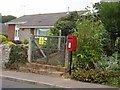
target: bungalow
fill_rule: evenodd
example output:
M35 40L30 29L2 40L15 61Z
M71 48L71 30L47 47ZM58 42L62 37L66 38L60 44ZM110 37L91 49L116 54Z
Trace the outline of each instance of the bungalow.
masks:
M28 40L31 34L36 35L45 35L49 32L50 28L50 27L54 27L55 22L61 17L66 15L67 13L68 12L63 12L61 13L55 13L43 14L29 15L25 15L19 18L13 20L7 23L8 25L8 39L11 40L17 40L24 41L26 39ZM79 11L78 14L80 14L83 12Z

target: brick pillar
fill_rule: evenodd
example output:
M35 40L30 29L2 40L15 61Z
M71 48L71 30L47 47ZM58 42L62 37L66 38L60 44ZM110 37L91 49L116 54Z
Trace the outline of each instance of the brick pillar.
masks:
M15 24L9 24L8 27L8 40L14 40L15 30Z

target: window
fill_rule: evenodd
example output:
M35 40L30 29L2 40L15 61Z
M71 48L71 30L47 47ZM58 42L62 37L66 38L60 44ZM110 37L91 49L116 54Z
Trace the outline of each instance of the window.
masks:
M19 40L19 29L16 24L15 29L15 35L14 40Z
M47 33L51 30L49 29L36 29L35 31L35 35L47 35Z
M15 37L19 37L19 30L15 30Z

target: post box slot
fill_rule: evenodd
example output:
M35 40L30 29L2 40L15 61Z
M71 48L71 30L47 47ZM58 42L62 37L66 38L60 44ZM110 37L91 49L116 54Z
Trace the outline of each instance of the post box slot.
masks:
M72 38L67 38L70 39L74 39Z

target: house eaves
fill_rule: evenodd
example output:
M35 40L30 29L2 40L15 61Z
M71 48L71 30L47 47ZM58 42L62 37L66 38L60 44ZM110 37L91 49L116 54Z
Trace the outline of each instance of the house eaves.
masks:
M9 22L5 24L23 24L27 23L27 21L25 22Z
M19 28L48 28L53 27L55 26L16 26Z

